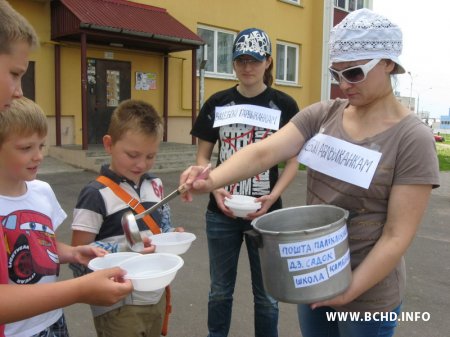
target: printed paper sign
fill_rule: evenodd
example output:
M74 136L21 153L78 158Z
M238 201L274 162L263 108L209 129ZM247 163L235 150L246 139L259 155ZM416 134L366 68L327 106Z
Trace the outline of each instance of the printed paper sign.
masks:
M215 118L213 127L218 127L237 123L250 125L273 130L279 130L281 111L254 105L243 104L241 105L237 105L221 107L215 107Z
M136 72L136 80L135 89L138 90L146 90L144 91L151 90L156 90L156 74L152 73Z
M312 169L335 178L367 189L369 187L376 169L381 158L382 153L323 134L317 134L305 144L298 156L298 161Z

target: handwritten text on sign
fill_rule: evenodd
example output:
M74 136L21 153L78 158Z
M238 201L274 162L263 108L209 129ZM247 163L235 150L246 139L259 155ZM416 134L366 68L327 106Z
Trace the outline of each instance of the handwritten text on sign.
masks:
M331 277L336 274L340 272L342 270L349 264L350 260L350 254L348 249L345 254L340 258L334 262L327 265L327 267L328 275Z
M325 265L330 262L335 260L336 258L334 249L330 249L320 253L305 257L290 259L287 260L289 272L296 272L302 270L313 268L323 265Z
M311 286L321 283L328 280L330 278L341 271L349 264L350 260L349 250L348 249L344 255L341 258L334 262L327 265L326 268L321 268L321 269L300 275L293 276L293 279L295 288L299 288Z
M237 105L221 107L215 107L215 118L213 127L218 127L237 123L250 125L273 130L279 130L281 111L264 107L252 105L243 104L241 105Z
M303 164L317 171L335 178L367 189L369 187L382 154L379 152L341 140L337 138L323 134L317 134L306 143L298 156L298 161Z
M347 226L342 226L341 228L329 234L313 239L302 241L284 244L279 244L279 248L281 257L292 257L297 256L308 255L323 251L334 247L343 241L347 238Z

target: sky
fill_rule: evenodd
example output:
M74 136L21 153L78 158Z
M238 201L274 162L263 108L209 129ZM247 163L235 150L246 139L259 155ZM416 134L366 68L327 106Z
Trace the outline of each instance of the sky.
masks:
M443 115L449 116L450 102L450 21L448 16L450 12L450 2L441 0L429 0L425 1L415 0L373 0L373 10L387 17L401 28L403 33L403 51L400 57L400 61L409 74L398 75L399 82L394 90L399 91L402 96L411 96L416 99L416 109L430 112L430 117L439 117ZM412 82L412 95L410 95L411 91Z

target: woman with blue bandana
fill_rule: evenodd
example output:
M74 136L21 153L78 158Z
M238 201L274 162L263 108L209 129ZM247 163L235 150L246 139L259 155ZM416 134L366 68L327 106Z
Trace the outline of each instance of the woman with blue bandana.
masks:
M283 191L294 178L299 167L295 157L287 160L285 168L279 176L277 162L262 173L228 186L212 191L206 214L206 229L208 242L211 284L208 306L208 323L209 337L228 337L231 320L233 299L239 256L242 243L245 239L250 264L254 303L255 337L278 337L278 303L264 291L260 263L257 246L243 233L251 228L251 220L259 216L282 207L280 197ZM272 72L273 62L269 36L262 29L250 28L240 32L235 39L233 47L233 66L239 82L235 87L213 94L205 103L201 110L193 128L191 134L198 138L197 165L209 164L214 147L218 143L219 156L217 166L239 150L252 143L256 143L263 140L286 124L300 110L295 100L286 94L271 87L273 80ZM260 209L244 218L236 218L233 213L224 203L225 198L235 194L256 197L261 204Z
M208 179L193 181L203 167L191 167L183 173L180 182L190 184L199 192L206 192L256 174L282 160L299 154L299 160L308 166L307 205L330 204L349 210L347 222L352 278L350 285L343 293L316 303L297 305L302 337L389 337L394 334L405 292L405 254L416 234L423 217L432 189L439 186L439 171L434 139L430 128L395 98L390 77L406 72L398 59L402 49L402 33L399 27L387 18L365 8L351 13L331 31L329 44L330 50L330 73L347 98L316 103L307 107L291 119L287 125L266 140L246 147L209 174ZM357 157L369 159L370 167L365 167ZM313 150L320 143L320 151ZM190 200L188 193L183 199Z

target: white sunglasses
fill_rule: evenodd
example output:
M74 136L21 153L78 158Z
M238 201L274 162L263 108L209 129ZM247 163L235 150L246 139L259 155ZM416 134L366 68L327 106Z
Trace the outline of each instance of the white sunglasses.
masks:
M366 79L367 75L382 59L373 59L365 64L352 67L339 71L329 67L330 72L334 79L339 82L343 79L349 83L358 83L363 81Z

